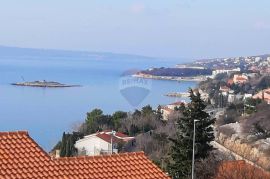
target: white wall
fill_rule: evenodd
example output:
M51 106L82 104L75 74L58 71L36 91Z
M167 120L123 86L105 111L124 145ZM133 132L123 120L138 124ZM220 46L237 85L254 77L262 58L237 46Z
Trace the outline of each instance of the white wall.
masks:
M79 153L84 150L86 151L86 155L99 155L99 153L97 153L96 154L95 149L102 150L111 150L111 144L103 140L98 137L94 136L90 136L85 138L84 138L80 140L75 143L75 148L77 148Z

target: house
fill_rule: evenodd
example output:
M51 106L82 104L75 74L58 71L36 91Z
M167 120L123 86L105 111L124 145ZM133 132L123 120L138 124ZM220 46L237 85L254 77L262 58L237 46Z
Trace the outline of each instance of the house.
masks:
M220 89L218 89L222 92L229 92L230 88L226 86L220 86Z
M247 82L248 81L248 77L246 75L240 74L235 74L233 78L233 82L236 84L243 84Z
M249 98L252 98L252 94L245 93L244 96L243 100L244 99L245 100Z
M254 99L261 99L265 101L266 102L268 103L266 104L270 104L270 88L266 89L265 89L259 92L252 97Z
M162 114L163 120L166 120L167 121L174 112L175 108L178 108L184 105L185 106L188 104L184 101L178 101L173 103L172 103L165 106L162 106L160 110Z
M255 78L259 76L259 74L257 73L249 73L245 74L247 77L251 78Z
M152 162L147 158L143 152L137 152L117 154L102 156L72 157L56 158L52 158L30 137L26 131L19 131L17 132L0 132L0 178L3 179L59 179L98 179L121 178L125 178L129 179L134 178L140 178L144 179L148 178L159 179L168 179L171 178L162 171Z
M163 120L167 120L165 121L169 120L170 116L173 114L174 110L175 109L172 109L166 106L162 106L160 111L161 111L163 119Z
M231 86L234 82L233 79L229 79L227 82L227 84Z
M256 72L255 73L260 71L258 67L259 66L253 65L247 69L250 71Z
M177 101L179 102L175 102L167 105L167 107L173 110L176 108L178 108L184 105L185 107L186 103L185 101Z
M264 179L269 179L270 177L270 173L264 170L253 165L249 164L243 160L235 160L231 161L222 161L218 167L216 176L213 178L218 179L253 179L257 178Z
M223 96L227 96L230 90L230 88L226 86L220 86L219 92L220 91L221 92Z
M117 132L113 133L112 130L110 130L99 132L89 135L85 136L81 139L77 141L76 140L75 147L78 151L78 154L82 155L86 155L90 156L95 155L109 154L114 153L118 153L118 144L127 142L135 139L133 138L135 137L130 137L126 135L119 132Z
M236 95L233 93L235 92L229 91L228 98L228 103L234 103L236 99Z

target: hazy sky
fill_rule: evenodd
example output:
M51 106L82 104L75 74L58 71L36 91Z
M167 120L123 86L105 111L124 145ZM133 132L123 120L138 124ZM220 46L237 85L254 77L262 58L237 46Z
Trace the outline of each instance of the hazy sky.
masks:
M128 0L8 0L0 0L0 44L8 46L33 47L40 48L73 49L95 51L102 51L122 53L137 54L160 57L188 57L192 58L251 55L270 53L270 0L146 0L142 1Z

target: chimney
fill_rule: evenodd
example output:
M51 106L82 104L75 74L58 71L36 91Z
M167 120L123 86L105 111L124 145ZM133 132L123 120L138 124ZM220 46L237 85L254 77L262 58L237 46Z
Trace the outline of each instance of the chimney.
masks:
M60 150L59 149L55 151L55 158L60 158Z

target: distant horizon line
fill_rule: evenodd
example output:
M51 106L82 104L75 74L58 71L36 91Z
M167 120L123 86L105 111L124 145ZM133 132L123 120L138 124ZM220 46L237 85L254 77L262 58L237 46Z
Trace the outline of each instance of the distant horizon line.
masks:
M236 56L218 57L202 57L198 58L188 57L157 57L145 55L129 53L113 52L103 51L99 51L83 50L68 49L54 48L50 48L28 47L14 46L4 45L0 44L0 48L13 48L22 49L35 50L50 51L54 51L80 53L89 53L104 54L123 55L139 57L143 58L158 59L163 59L178 60L183 59L190 60L193 62L199 60L203 60L216 59L221 58L219 59L229 58L246 57L257 56L270 55L270 53L266 53L257 55L246 55Z
M113 52L103 51L99 51L83 50L67 49L55 48L51 48L27 47L13 46L5 45L1 45L0 43L0 48L13 48L22 49L35 50L52 51L72 52L77 53L88 53L105 54L121 55L134 56L135 56L143 58L160 59L169 59L173 60L182 59L188 59L190 60L194 58L182 57L157 57L145 55L129 53Z

